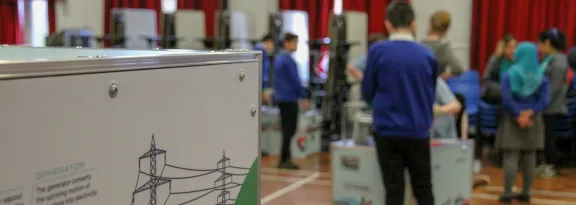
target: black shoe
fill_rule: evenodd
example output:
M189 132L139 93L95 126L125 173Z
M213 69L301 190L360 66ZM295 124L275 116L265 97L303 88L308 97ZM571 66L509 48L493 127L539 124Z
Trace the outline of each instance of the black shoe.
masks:
M513 199L513 197L507 196L502 196L499 198L499 202L505 204L511 204Z
M531 199L531 197L529 195L519 194L517 196L516 194L513 198L515 199L513 200L516 200L520 202L524 202L529 203Z
M283 162L279 164L278 168L283 169L287 169L296 170L301 169L298 166L293 163L289 161L287 162Z
M270 155L266 152L261 152L261 156L268 156Z

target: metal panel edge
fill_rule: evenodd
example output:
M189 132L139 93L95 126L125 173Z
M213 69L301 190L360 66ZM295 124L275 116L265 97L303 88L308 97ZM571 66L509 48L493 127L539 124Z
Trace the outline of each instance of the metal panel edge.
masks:
M261 61L262 54L256 51L226 52L215 51L203 53L187 53L163 55L159 52L159 55L145 56L134 56L106 58L92 58L68 60L42 61L16 62L14 63L0 64L0 80L53 76L86 74L114 72L156 69L165 68L206 65L223 64Z
M258 165L257 172L258 176L257 183L257 205L261 205L261 200L262 198L261 193L262 183L261 177L262 179L262 162L261 158L262 148L261 140L262 136L262 122L261 124L262 118L262 98L263 90L261 87L263 82L262 81L262 77L258 77L258 85L261 89L258 89L258 121L257 119L258 127L258 146L257 155ZM256 51L258 54L258 76L263 76L263 70L262 51Z

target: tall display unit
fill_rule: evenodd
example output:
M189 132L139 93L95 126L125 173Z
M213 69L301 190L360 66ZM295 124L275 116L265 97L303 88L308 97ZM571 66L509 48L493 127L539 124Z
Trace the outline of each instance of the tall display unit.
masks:
M251 205L260 204L259 187L260 90L261 54L253 51L199 52L176 50L120 50L52 48L0 47L0 91L3 101L0 107L0 163L5 164L0 180L0 201L10 204L81 204L85 205L122 204L138 205L221 204ZM226 90L226 95L216 94Z

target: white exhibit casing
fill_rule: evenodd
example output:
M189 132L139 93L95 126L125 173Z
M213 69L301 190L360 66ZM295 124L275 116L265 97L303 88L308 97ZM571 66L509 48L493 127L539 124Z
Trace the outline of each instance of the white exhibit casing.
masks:
M306 158L321 151L321 117L316 110L311 110L299 113L298 127L295 135L290 142L291 158ZM262 128L261 148L263 152L273 156L280 155L282 144L282 136L279 115L279 109L277 108L263 107L261 116Z
M368 21L367 14L364 12L346 11L344 13L346 24L346 33L347 41L349 42L358 43L351 47L349 51L348 59L351 60L356 58L367 53L367 49L368 27L367 28Z
M251 49L250 35L248 18L245 13L238 11L229 11L230 19L230 39L234 40L231 45L231 49Z
M148 49L149 47L147 41L143 38L148 37L154 37L158 36L157 29L157 20L156 11L149 9L135 9L115 8L110 12L115 15L120 15L122 19L124 27L124 34L127 39L125 43L125 48L132 49Z
M75 28L82 28L91 30L96 37L104 36L104 8L105 0L60 0L55 2L55 20L56 32L66 29ZM92 45L98 46L97 40L93 40ZM41 1L27 1L33 4ZM30 24L36 24L41 22L34 21ZM46 20L46 24L50 23Z
M261 77L261 55L257 52L218 52L102 50L92 49L2 47L0 54L0 94L2 98L0 109L0 162L4 164L0 178L0 200L5 204L42 204L93 205L112 204L147 205L259 204L259 135L260 131L259 112ZM25 59L21 54L27 49L34 54L44 54L44 60ZM62 54L72 54L87 57L62 59ZM120 55L124 51L133 55Z
M228 9L234 11L240 11L246 14L248 25L247 29L250 31L250 39L260 39L269 32L269 15L272 13L278 13L279 9L279 1L269 0L243 0L239 1L237 0L235 1L228 1Z
M178 9L174 14L175 37L181 38L178 43L178 48L183 49L195 49L197 50L205 48L201 40L205 38L205 16L203 11L189 10Z
M381 205L385 205L385 191L376 152L372 141L369 146L361 145L357 145L351 140L336 142L332 144L331 165L332 163L332 190L333 200L335 205L359 205L364 204ZM432 146L431 150L432 166L432 178L433 190L435 198L435 204L450 205L459 205L463 204L471 198L472 192L472 168L474 149L474 144L473 140L461 141L444 140L440 146ZM407 175L405 201L405 205L411 205L415 204L412 197L408 173Z
M302 82L303 86L307 87L309 79L310 72L309 67L310 66L309 59L309 48L308 43L309 39L308 22L308 13L304 11L283 11L282 14L283 20L282 37L283 39L284 34L288 32L298 35L298 46L297 51L292 54L294 58L298 65L299 74Z

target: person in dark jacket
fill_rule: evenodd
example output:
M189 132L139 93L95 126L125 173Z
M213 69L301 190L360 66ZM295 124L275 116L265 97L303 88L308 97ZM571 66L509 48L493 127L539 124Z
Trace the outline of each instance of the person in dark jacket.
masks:
M297 50L298 42L298 36L287 32L283 40L283 49L276 58L274 64L274 100L278 105L280 112L280 116L282 136L282 146L281 148L279 168L286 169L300 169L291 160L291 154L290 149L291 141L297 130L299 111L299 101L303 109L307 109L309 102L307 99L308 95L307 90L302 84L298 70L298 66L291 54Z
M451 47L450 42L445 39L445 37L451 24L451 17L450 13L444 10L441 10L434 13L430 18L430 26L428 35L423 39L422 43L430 48L433 52L439 64L439 71L440 75L443 79L447 79L453 76L458 76L465 70L464 65L456 56L453 51Z
M502 103L503 116L499 123L499 127L496 136L496 147L502 150L503 154L504 186L504 192L499 201L505 203L511 203L514 199L519 201L526 202L530 202L530 191L536 173L536 152L544 147L544 122L542 114L548 106L550 102L550 84L538 62L538 52L535 44L527 42L520 43L515 54L515 63L503 77L501 81ZM523 188L521 194L517 195L513 195L512 188L515 183L519 163L523 177Z
M568 55L568 59L569 65L572 69L576 69L576 47L572 48L572 49Z
M554 167L557 163L556 158L556 145L557 137L554 131L554 127L559 116L566 115L568 112L566 101L568 86L566 86L568 63L566 57L562 52L566 49L566 38L563 32L555 28L540 32L538 39L538 50L545 56L540 65L541 68L545 73L550 83L550 105L544 110L543 115L545 126L545 138L546 142L544 154L545 156L545 160L538 170L538 177L545 178L553 177L556 173Z
M269 77L270 63L270 59L268 54L273 52L274 50L274 41L272 37L272 35L268 34L262 38L261 42L255 45L254 50L258 50L262 52L262 91L263 104L267 103L269 98L270 83L269 81L270 75Z
M500 104L501 99L500 88L500 83L501 79L505 73L509 70L513 63L513 58L517 43L516 39L511 35L506 35L498 42L497 47L494 53L490 58L485 68L484 73L482 80L483 81L484 89L482 95L482 100L488 103L495 104Z
M433 114L433 105L435 101L435 89L438 76L438 64L432 52L425 46L415 41L413 34L415 27L415 14L411 5L403 1L396 1L387 6L385 26L391 34L387 41L377 43L370 47L368 54L366 68L361 86L362 95L364 100L373 107L373 137L386 192L385 204L396 205L404 204L405 188L405 169L409 170L410 180L416 200L419 205L434 205L434 196L432 190L430 140L430 130L432 126Z

